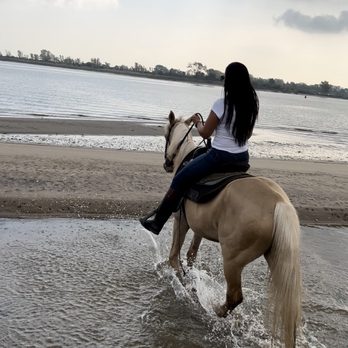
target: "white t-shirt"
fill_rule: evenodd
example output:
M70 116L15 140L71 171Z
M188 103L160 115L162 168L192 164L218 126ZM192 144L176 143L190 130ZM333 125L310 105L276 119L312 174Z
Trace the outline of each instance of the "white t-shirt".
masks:
M226 151L232 153L239 153L244 152L248 150L248 144L242 145L244 146L239 146L235 139L233 135L229 133L225 126L226 116L221 122L224 112L224 98L219 98L221 99L216 100L211 109L217 116L220 121L215 131L214 139L212 143L212 147L216 149ZM230 126L233 126L234 119L234 115Z

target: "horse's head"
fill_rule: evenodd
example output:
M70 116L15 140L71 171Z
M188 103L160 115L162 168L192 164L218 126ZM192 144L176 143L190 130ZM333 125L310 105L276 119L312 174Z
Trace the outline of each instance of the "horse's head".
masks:
M188 137L192 138L190 134L189 124L191 123L191 118L184 120L180 119L176 119L173 111L170 111L168 118L169 123L165 126L165 139L166 141L164 157L165 157L164 169L168 172L173 172L174 168L174 161L176 157L180 150L181 145L182 145L184 140Z

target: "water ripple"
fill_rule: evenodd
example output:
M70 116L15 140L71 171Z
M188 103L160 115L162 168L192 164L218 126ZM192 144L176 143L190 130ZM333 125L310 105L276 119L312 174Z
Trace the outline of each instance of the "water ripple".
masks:
M267 302L267 269L265 261L259 260L248 266L243 273L244 302L226 319L217 318L213 310L214 305L223 301L225 290L219 246L213 243L203 242L195 267L190 270L183 264L187 271L185 276L180 280L166 262L170 240L169 226L156 238L143 231L137 221L121 220L102 221L53 219L49 220L22 220L0 219L0 346L7 347L125 347L238 347L264 347L270 345L270 338L263 322L264 306ZM333 265L320 258L314 248L317 237L311 242L311 229L307 229L308 235L304 262L305 284L310 295L304 304L305 318L299 343L301 347L341 347L347 336L343 323L347 318L347 308L342 306L338 297L330 297L332 284L326 274L337 272ZM326 272L319 276L321 280L320 286L312 293L311 286L317 282L317 273L313 271L317 265ZM343 244L347 241L345 233L337 234L332 231L322 234L322 238L333 233ZM333 286L344 289L347 283L337 284Z

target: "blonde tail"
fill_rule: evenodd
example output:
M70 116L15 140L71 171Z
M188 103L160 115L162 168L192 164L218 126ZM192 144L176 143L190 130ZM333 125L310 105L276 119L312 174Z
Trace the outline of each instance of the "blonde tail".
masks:
M295 209L290 202L277 202L274 214L274 230L272 246L269 252L265 255L271 272L269 301L270 307L272 331L273 338L275 338L279 332L281 341L285 343L285 348L293 348L296 344L296 331L300 322L301 312L301 283L300 260L300 226L298 217Z

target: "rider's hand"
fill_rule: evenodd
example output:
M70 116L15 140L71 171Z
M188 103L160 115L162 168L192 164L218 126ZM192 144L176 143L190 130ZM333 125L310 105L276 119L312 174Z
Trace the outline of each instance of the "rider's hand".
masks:
M200 121L201 123L201 119L199 115L197 114L195 114L191 116L191 120L194 124L197 128L197 125Z

